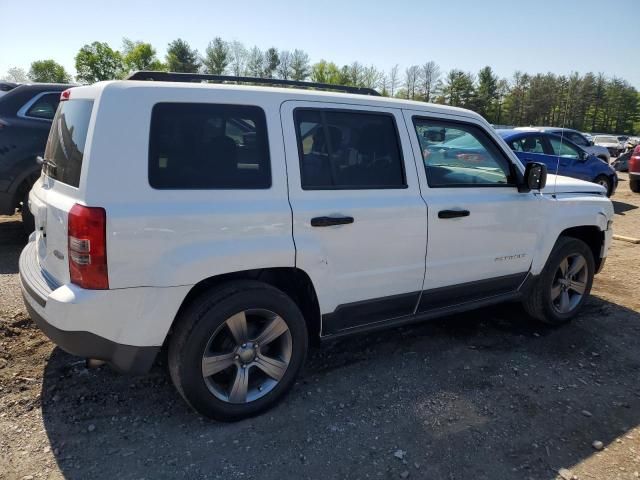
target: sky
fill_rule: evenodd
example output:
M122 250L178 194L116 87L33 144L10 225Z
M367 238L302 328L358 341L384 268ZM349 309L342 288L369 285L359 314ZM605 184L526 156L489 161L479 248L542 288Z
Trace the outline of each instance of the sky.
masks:
M226 40L238 40L251 47L306 50L313 62L323 59L342 65L356 61L388 71L396 62L403 70L408 66L434 60L444 72L452 68L475 72L489 64L500 77L510 78L515 70L531 73L602 72L610 77L619 76L640 90L640 70L638 32L640 0L431 0L409 1L316 0L210 1L191 0L121 1L66 0L61 3L42 0L0 0L0 77L14 65L28 71L31 61L50 58L60 63L70 72L75 73L74 56L83 45L97 40L109 43L112 48L122 48L122 37L150 42L163 59L170 41L181 37L203 54L209 41L218 35Z

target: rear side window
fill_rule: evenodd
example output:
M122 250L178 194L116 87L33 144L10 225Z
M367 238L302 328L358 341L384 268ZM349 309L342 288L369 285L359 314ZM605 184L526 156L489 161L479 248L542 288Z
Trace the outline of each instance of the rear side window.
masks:
M159 103L153 107L151 122L149 157L149 183L155 189L266 189L271 187L271 172L265 114L260 107L251 106L185 103Z
M49 120L53 119L60 101L60 93L50 93L43 95L34 102L24 115L28 117L44 119Z
M77 188L79 184L80 175L82 167L86 138L93 104L92 100L79 99L61 102L60 106L55 114L46 147L44 157L46 161L43 167L46 174L54 179Z
M354 189L405 188L406 183L398 136L393 117L388 114L366 112L306 109L298 109L295 113L295 118L301 169L301 181L303 189Z

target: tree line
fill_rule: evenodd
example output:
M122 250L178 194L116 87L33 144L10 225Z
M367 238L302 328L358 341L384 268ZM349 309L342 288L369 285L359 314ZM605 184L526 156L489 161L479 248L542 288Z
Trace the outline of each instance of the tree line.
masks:
M551 73L532 74L516 71L511 78L500 78L488 65L475 74L458 69L443 72L435 62L429 61L402 69L396 64L388 72L356 62L340 66L324 59L312 64L308 54L300 49L282 50L272 47L263 51L256 46L248 48L239 41L228 42L217 36L207 46L202 54L180 38L169 43L164 61L160 59L151 44L124 38L120 51L103 42L95 42L83 46L75 56L76 82L87 83L122 78L137 70L153 70L286 79L371 88L386 96L464 107L478 112L493 124L565 126L583 131L629 133L640 130L640 97L638 91L625 80L617 77L608 77L601 73L558 75ZM33 62L28 73L13 67L4 77L14 81L54 82L67 83L73 79L56 61L48 59Z

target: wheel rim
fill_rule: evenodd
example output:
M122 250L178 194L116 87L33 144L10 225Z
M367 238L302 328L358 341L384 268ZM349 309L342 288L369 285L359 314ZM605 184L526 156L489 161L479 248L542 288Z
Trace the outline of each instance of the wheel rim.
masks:
M286 322L276 313L263 309L253 309L240 312L228 318L211 336L205 348L202 358L202 376L210 392L219 399L228 403L241 404L252 402L266 395L276 387L285 374L290 363L292 351L292 337Z
M597 180L596 183L608 189L609 185L609 184L608 180L604 178L601 178Z
M580 254L572 254L563 259L557 268L551 288L551 300L553 307L558 313L565 314L572 312L580 303L586 291L588 276L589 272L587 262L584 256Z

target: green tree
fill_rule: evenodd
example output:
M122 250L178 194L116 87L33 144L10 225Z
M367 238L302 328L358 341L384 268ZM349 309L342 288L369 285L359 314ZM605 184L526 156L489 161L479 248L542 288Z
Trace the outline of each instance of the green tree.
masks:
M454 106L466 107L468 108L473 105L475 98L474 80L472 73L467 73L457 69L452 69L445 78L442 89L443 96L446 98L448 104Z
M71 79L70 75L65 70L63 66L51 59L45 60L35 61L31 64L28 76L31 81L41 83L69 83Z
M280 63L279 55L277 48L271 47L265 52L264 57L264 62L263 71L264 77L272 79Z
M476 101L475 108L477 112L486 118L489 122L495 122L495 103L497 98L498 80L497 76L494 74L490 66L483 67L478 74L478 83L476 91Z
M129 72L144 70L158 71L165 70L165 65L156 57L156 51L151 44L140 41L133 41L124 37L123 42L122 57L125 70Z
M168 70L172 72L197 73L200 67L200 61L198 53L196 49L192 49L187 42L179 38L168 44L166 59Z
M297 49L292 52L291 58L291 79L298 81L303 81L309 76L310 72L310 62L308 54L301 50Z
M230 50L228 44L219 37L217 37L209 43L205 51L205 56L203 60L203 64L206 74L223 75L230 62Z
M310 79L314 82L330 84L341 85L343 80L339 67L334 62L328 62L324 60L319 61L311 67Z
M122 57L118 51L111 49L107 43L97 41L90 44L86 44L80 49L75 58L75 65L77 73L77 78L80 82L91 83L118 78L122 75L123 67Z
M263 77L263 72L264 56L261 50L255 45L248 53L246 67L246 72L248 76L259 78Z

